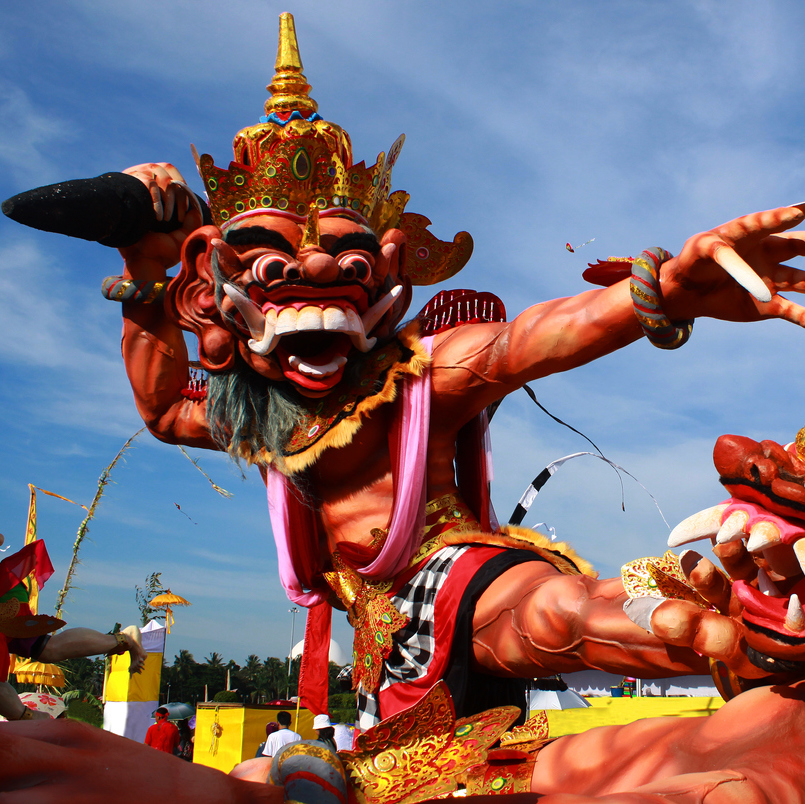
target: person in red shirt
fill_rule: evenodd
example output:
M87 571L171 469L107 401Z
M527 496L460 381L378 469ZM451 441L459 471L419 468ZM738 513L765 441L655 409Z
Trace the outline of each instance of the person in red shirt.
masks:
M168 720L168 710L163 707L159 707L154 714L156 723L149 727L145 739L145 744L166 753L173 754L175 749L179 746L180 740L180 734L177 726Z

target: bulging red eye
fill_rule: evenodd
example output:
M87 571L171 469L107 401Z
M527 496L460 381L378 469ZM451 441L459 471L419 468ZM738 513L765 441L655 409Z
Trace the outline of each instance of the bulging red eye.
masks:
M284 271L290 262L290 258L277 254L266 254L259 257L252 265L252 272L256 280L265 285L284 277Z
M366 257L358 254L347 254L339 259L338 263L341 270L342 277L348 280L355 279L361 282L366 282L371 275L372 267Z

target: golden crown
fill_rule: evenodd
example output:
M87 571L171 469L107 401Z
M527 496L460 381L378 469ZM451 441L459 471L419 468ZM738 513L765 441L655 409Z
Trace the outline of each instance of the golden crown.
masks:
M280 212L305 218L312 207L351 215L368 224L379 237L389 228L401 228L407 236L410 245L408 274L413 284L432 284L448 278L458 272L472 254L472 240L468 233L460 232L452 243L441 242L425 229L431 223L424 216L403 212L410 196L402 191L391 192L391 173L405 138L401 135L386 154L381 153L373 166L353 165L351 144L348 134L336 124L323 120L317 110L317 104L309 95L310 87L302 71L293 17L287 12L280 16L279 42L274 79L266 89L272 94L265 104L265 115L258 124L242 129L233 140L234 160L226 170L215 166L211 155L194 156L206 190L213 220L222 229L247 216L261 212Z

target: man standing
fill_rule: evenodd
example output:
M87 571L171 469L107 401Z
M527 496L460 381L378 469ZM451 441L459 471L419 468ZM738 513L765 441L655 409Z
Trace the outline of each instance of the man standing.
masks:
M177 726L167 719L169 712L165 707L160 707L154 712L155 723L148 729L145 740L145 744L169 754L173 754L175 749L180 745L180 734Z
M280 711L277 716L277 721L279 725L279 729L268 736L263 751L263 756L273 757L284 745L301 740L301 735L290 729L291 717L290 713L286 711Z

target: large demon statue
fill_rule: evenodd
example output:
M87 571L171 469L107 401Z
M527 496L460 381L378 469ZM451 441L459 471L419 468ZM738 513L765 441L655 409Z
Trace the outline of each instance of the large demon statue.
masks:
M650 597L627 602L621 579L601 581L573 551L520 528L498 528L489 502L484 441L486 408L528 381L582 365L646 335L658 346L681 346L699 315L744 322L775 317L805 324L805 311L776 293L805 290L805 275L783 263L805 252L805 235L785 232L805 218L798 206L752 214L691 238L676 259L658 249L643 253L631 278L585 294L536 304L507 324L496 298L462 291L441 293L418 319L401 328L414 284L433 284L453 276L468 259L472 241L463 232L449 245L427 233L427 218L404 211L408 194L389 191L400 140L372 166L354 165L347 133L319 116L302 73L291 16L282 15L279 56L264 119L236 135L232 165L224 171L205 155L197 159L213 222L203 225L202 208L170 164L141 165L126 171L133 195L144 194L158 221L145 233L96 237L121 248L126 274L106 284L107 296L123 301L123 354L139 411L153 434L167 442L217 449L257 465L266 483L283 584L291 600L309 607L315 633L325 633L331 605L346 609L355 630L355 677L363 729L416 704L437 681L446 680L458 716L517 700L519 679L591 667L648 677L707 671L710 657L746 679L779 670L763 648L748 662L740 603L710 563L687 558L692 582L710 606ZM533 784L550 802L585 801L590 794L628 790L671 776L674 798L652 788L628 801L700 801L751 772L704 772L737 766L748 742L706 741L701 724L661 722L611 742L599 736L556 741L539 754ZM802 719L801 693L790 685L782 699L754 689L723 709L721 736L745 720L748 705L764 707L764 724L776 715ZM185 332L195 333L206 384L191 379ZM226 800L263 800L268 796L233 780ZM221 794L221 780L192 783L197 801ZM741 541L728 542L734 565L747 556ZM181 260L180 274L168 281L166 271ZM618 763L607 752L618 745Z

